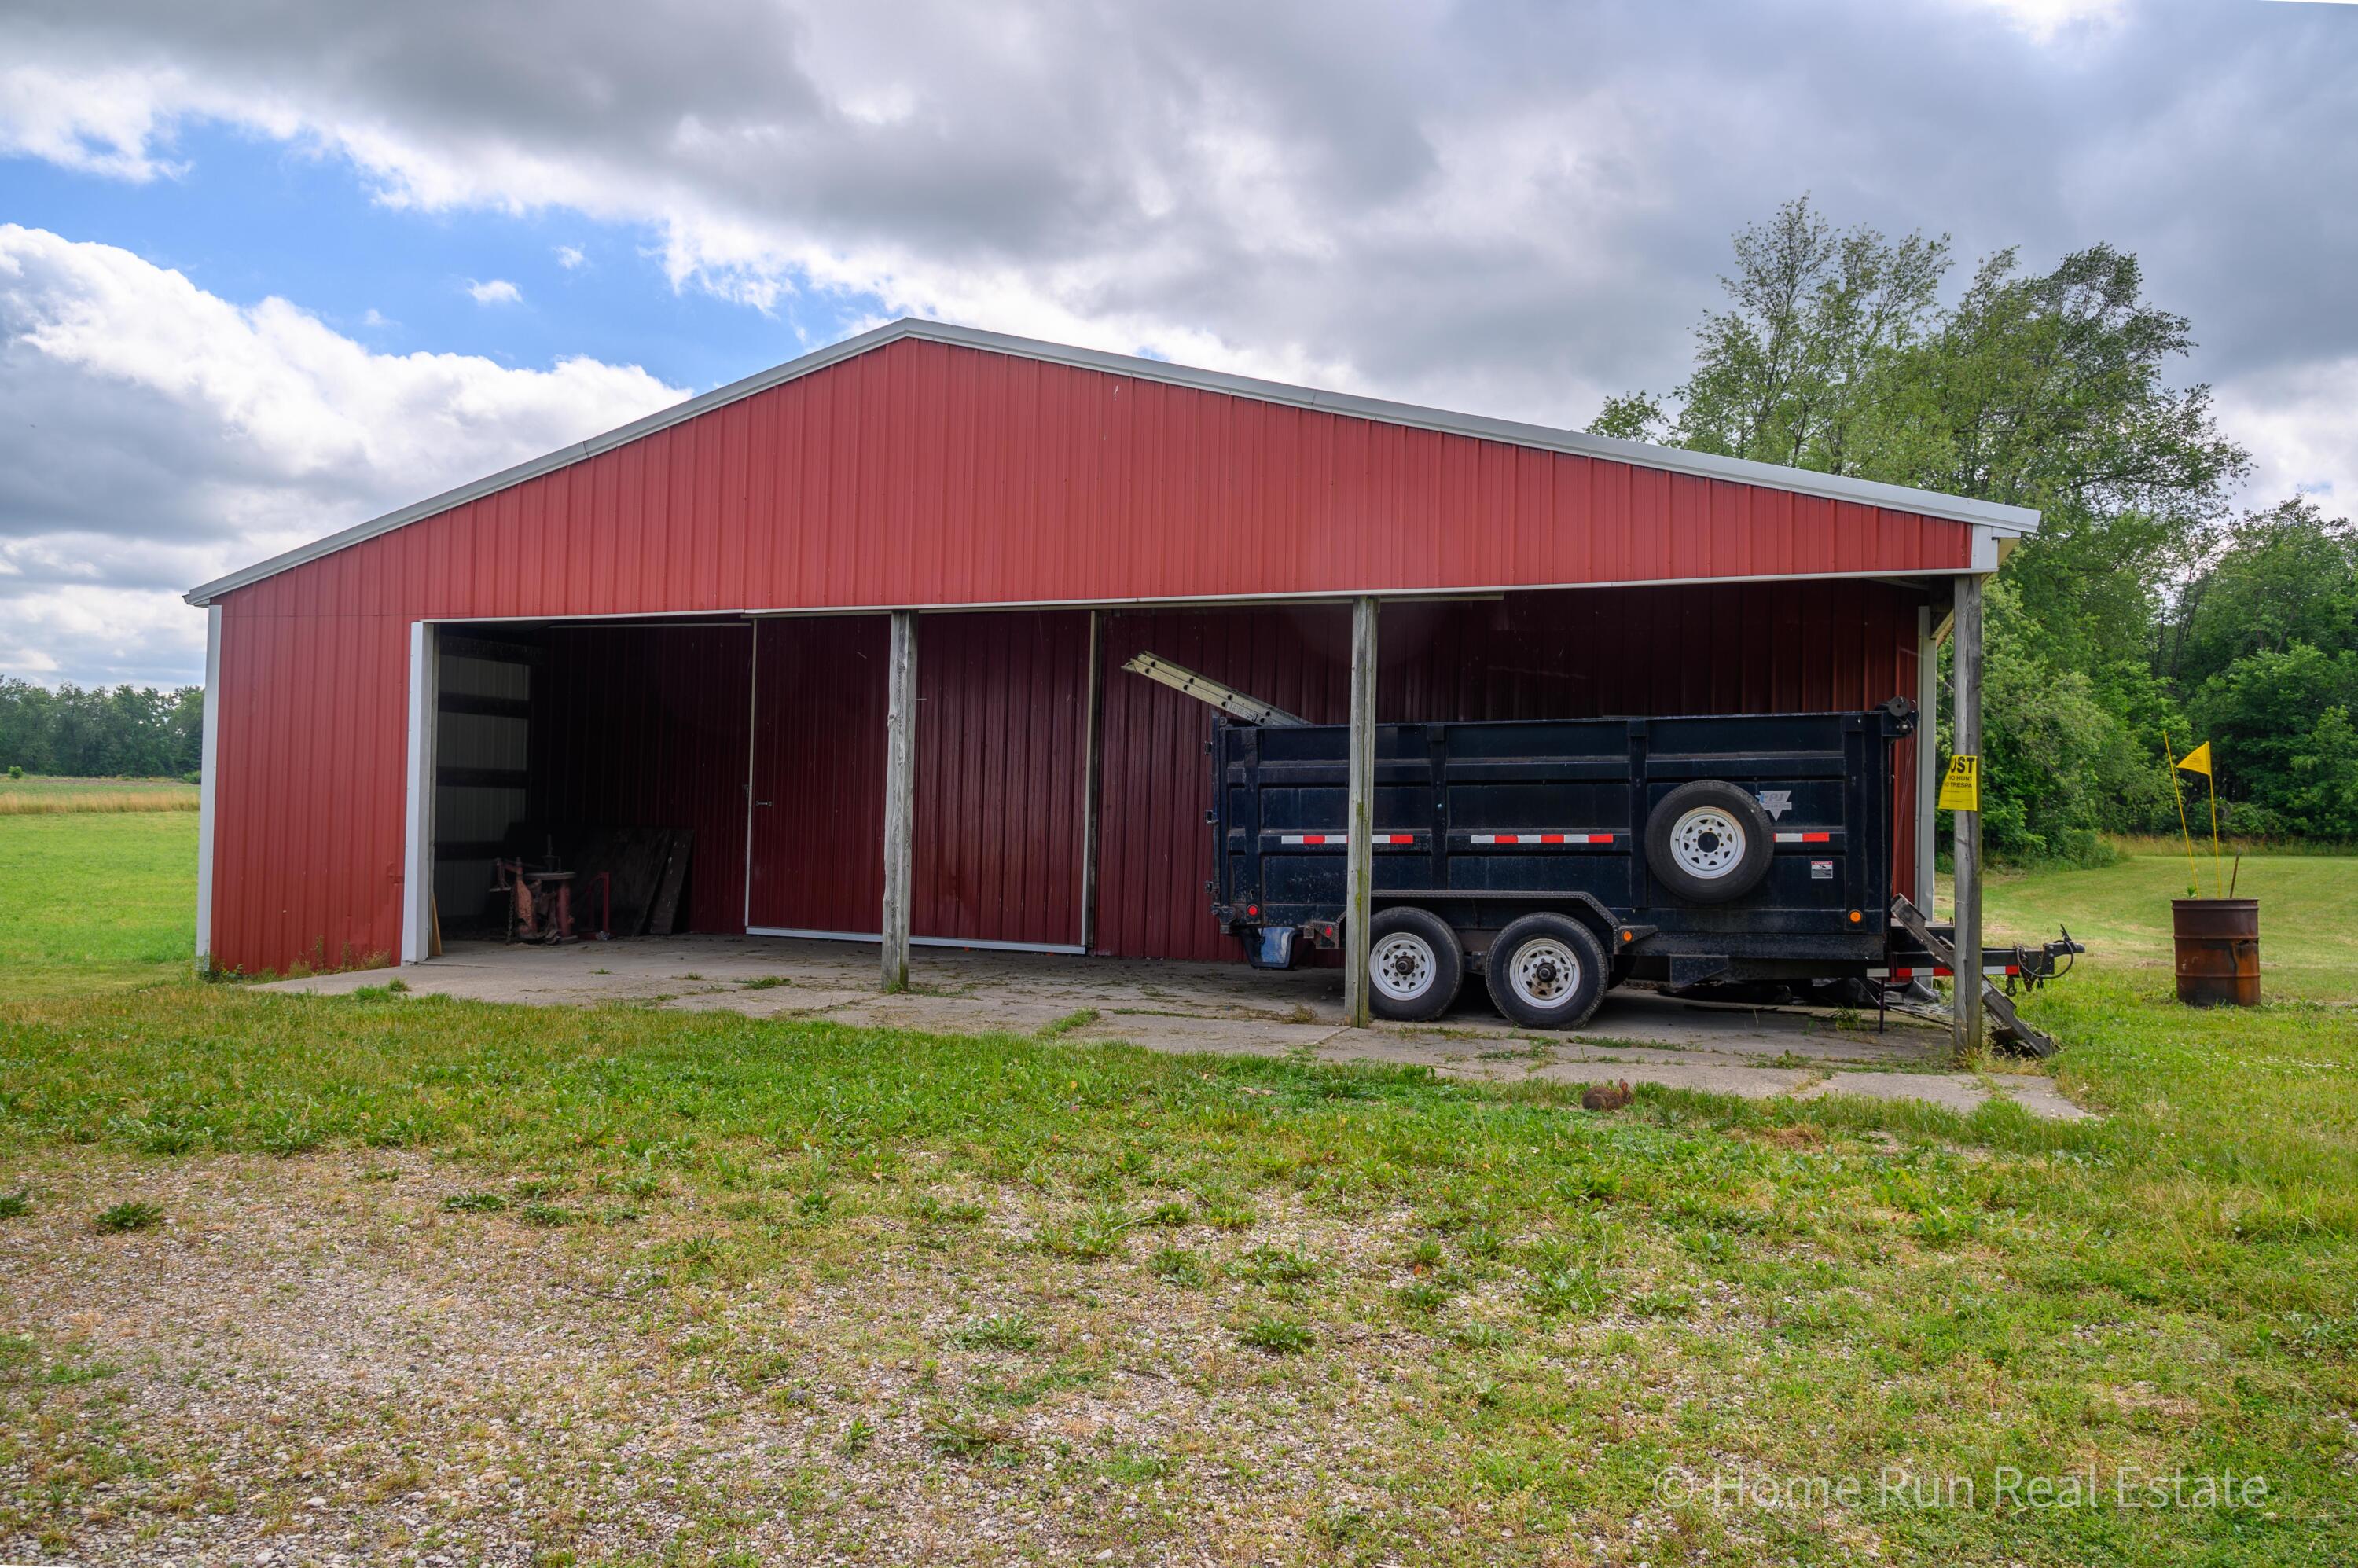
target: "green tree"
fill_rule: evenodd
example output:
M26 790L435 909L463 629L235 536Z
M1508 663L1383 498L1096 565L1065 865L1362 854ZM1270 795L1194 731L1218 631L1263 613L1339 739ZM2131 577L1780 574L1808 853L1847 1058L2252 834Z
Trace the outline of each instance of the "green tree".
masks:
M2329 521L2312 501L2294 500L2246 517L2186 587L2174 619L2168 658L2171 676L2192 688L2242 659L2263 652L2284 652L2299 642L2332 654L2358 647L2358 533L2347 519Z
M2168 794L2158 762L2159 727L2179 719L2178 694L2157 667L2174 587L2215 548L2232 490L2249 467L2244 451L2218 429L2207 386L2172 387L2168 371L2194 346L2189 320L2147 301L2136 256L2102 243L2066 256L2050 272L2027 272L2011 248L1982 261L1952 304L1942 297L1952 258L1949 240L1912 234L1896 242L1867 227L1838 232L1802 198L1736 237L1728 309L1707 314L1696 330L1696 366L1670 398L1641 391L1608 400L1593 431L2039 508L2041 529L2011 554L1992 602L1985 716L1985 817L1995 853L2022 856L2074 852L2100 829L2153 827Z

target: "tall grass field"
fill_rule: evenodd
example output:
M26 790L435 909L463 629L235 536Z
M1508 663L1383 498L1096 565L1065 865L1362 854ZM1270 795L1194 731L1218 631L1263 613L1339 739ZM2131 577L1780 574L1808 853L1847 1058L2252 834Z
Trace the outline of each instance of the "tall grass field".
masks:
M1732 1100L1646 1087L1627 1112L1585 1113L1571 1090L995 1035L946 1038L653 1006L500 1008L370 988L350 998L279 995L187 979L194 821L167 813L0 819L0 1560L353 1561L1553 1563L2341 1563L2358 1529L2358 860L2250 856L2240 889L2261 897L2266 1006L2193 1012L2170 1000L2167 912L2184 859L1997 878L1991 921L2028 939L2067 924L2093 951L2024 1009L2065 1045L2050 1070L2092 1119L2040 1123L2001 1099L1963 1119L1903 1100Z
M176 779L65 778L36 775L16 778L0 775L0 816L38 815L146 812L196 812L200 806L200 790L196 785Z

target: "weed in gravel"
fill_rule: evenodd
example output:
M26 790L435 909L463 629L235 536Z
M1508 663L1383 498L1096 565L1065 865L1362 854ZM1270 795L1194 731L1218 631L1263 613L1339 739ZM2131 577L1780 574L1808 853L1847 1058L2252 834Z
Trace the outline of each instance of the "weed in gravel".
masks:
M581 1217L574 1211L562 1206L545 1203L528 1203L516 1209L516 1217L522 1223L545 1227L561 1227L577 1223Z
M1459 1238L1459 1244L1467 1257L1483 1261L1495 1261L1503 1255L1506 1246L1505 1240L1497 1231L1487 1227L1477 1227L1465 1232Z
M1146 1216L1144 1224L1165 1227L1183 1227L1192 1223L1195 1217L1193 1206L1183 1201L1169 1201L1155 1206Z
M1314 1258L1303 1252L1261 1245L1246 1253L1246 1260L1254 1276L1266 1282L1292 1284L1303 1283L1315 1279L1323 1272L1323 1266Z
M784 977L773 975L758 977L741 982L741 989L758 990L788 986L792 981Z
M377 1184L397 1182L402 1174L398 1169L391 1167L370 1167L360 1172L355 1179L364 1183Z
M873 1424L864 1417L855 1417L845 1429L839 1442L839 1451L847 1457L856 1457L867 1452L873 1443L876 1430Z
M1314 1515L1306 1522L1306 1531L1313 1540L1331 1551L1341 1550L1366 1532L1370 1520L1364 1512L1341 1504L1335 1504Z
M275 1119L259 1132L255 1141L264 1151L274 1155L285 1157L306 1152L317 1147L326 1140L326 1132L305 1114Z
M1513 1336L1510 1330L1498 1325L1477 1322L1461 1325L1451 1331L1449 1338L1461 1348L1478 1351L1500 1348L1511 1342Z
M912 1206L912 1213L918 1219L931 1223L962 1225L980 1224L989 1215L986 1206L979 1203L962 1200L942 1201L930 1195L923 1195Z
M954 1332L951 1336L953 1342L967 1349L1029 1350L1039 1345L1040 1336L1025 1315L1016 1313L1004 1314L995 1314L975 1319Z
M1193 1252L1184 1249L1166 1248L1157 1251L1149 1262L1150 1272L1170 1283L1187 1288L1199 1288L1206 1283L1208 1276L1202 1260Z
M937 1456L1011 1462L1021 1456L1021 1442L1009 1429L979 1417L968 1415L938 1415L928 1418L925 1427L927 1444Z
M1088 1261L1101 1260L1118 1255L1123 1249L1126 1233L1139 1222L1119 1209L1097 1209L1065 1226L1044 1226L1037 1234L1040 1247L1052 1254Z
M21 1217L28 1213L31 1206L29 1189L21 1189L13 1193L0 1194L0 1218L10 1218Z
M1098 1022L1100 1015L1096 1008L1082 1008L1044 1025L1035 1032L1034 1037L1043 1040L1052 1039Z
M1272 1316L1260 1316L1248 1321L1238 1329L1238 1337L1247 1346L1278 1355L1303 1354L1314 1343L1314 1335L1309 1326L1296 1320Z
M1440 1267L1445 1260L1445 1253L1440 1242L1430 1238L1420 1239L1409 1251L1406 1260L1408 1265L1413 1271L1425 1272Z
M1642 1292L1629 1297L1627 1304L1630 1312L1637 1315L1650 1317L1683 1317L1693 1310L1693 1299L1685 1291L1674 1289L1660 1289Z
M1198 1217L1202 1223L1221 1228L1238 1230L1250 1229L1258 1221L1258 1213L1250 1203L1240 1196L1217 1190L1200 1192L1196 1195L1199 1206Z
M1602 1305L1606 1294L1604 1286L1591 1271L1576 1267L1567 1267L1541 1274L1525 1284L1524 1296L1528 1305L1543 1317L1594 1311Z
M163 1209L153 1204L139 1199L118 1204L101 1212L95 1218L96 1227L103 1231L113 1233L125 1233L152 1227L162 1223L164 1217Z
M510 1199L503 1194L485 1191L449 1195L441 1200L440 1207L446 1212L498 1212L510 1207Z
M1098 1463L1097 1471L1106 1480L1117 1486L1134 1487L1158 1480L1170 1474L1174 1467L1171 1460L1164 1455L1132 1446L1124 1446Z
M542 1199L563 1194L568 1190L568 1184L561 1178L539 1177L521 1180L512 1185L512 1196L518 1200L526 1201Z
M1430 1315L1446 1304L1452 1293L1448 1287L1437 1281L1427 1280L1412 1283L1399 1290L1396 1298L1405 1311L1421 1315Z

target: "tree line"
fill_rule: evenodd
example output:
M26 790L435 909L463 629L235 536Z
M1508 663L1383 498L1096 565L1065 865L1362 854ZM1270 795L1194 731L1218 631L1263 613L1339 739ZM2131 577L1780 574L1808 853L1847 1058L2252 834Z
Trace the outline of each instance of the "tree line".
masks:
M1692 374L1668 395L1639 392L1608 399L1592 431L2039 508L2042 525L2005 563L1985 600L1984 839L1993 855L2019 861L2099 858L2104 832L2177 832L2179 820L2164 750L2213 741L2223 824L2246 834L2358 838L2358 532L2299 496L2238 516L2232 503L2251 470L2247 452L2218 427L2207 385L2172 386L2168 372L2195 346L2190 320L2147 301L2136 255L2099 243L2035 272L2010 248L1981 260L1952 301L1943 292L1955 263L1949 239L1837 230L1803 198L1736 236L1727 306L1703 317Z
M27 773L92 777L188 775L201 766L202 688L189 686L168 691L128 686L83 687L69 684L50 689L16 677L0 677L0 773L17 768Z

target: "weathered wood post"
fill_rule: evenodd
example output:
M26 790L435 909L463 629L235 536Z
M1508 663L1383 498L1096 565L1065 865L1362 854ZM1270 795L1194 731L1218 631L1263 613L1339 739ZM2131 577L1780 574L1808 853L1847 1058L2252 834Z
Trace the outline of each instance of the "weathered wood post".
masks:
M892 611L888 656L888 697L882 930L882 989L900 992L908 987L916 729L916 611L902 610Z
M1981 827L1978 809L1953 811L1953 831L1955 960L1952 978L1954 1048L1961 1055L1978 1049L1983 1036L1981 887ZM1971 574L1956 577L1952 648L1953 712L1953 758L1973 758L1976 791L1980 783L1979 765L1982 749L1983 578Z
M1371 909L1374 744L1378 643L1378 600L1361 595L1353 604L1349 697L1346 926L1344 946L1346 1023L1350 1027L1367 1027L1371 1021L1369 964Z

